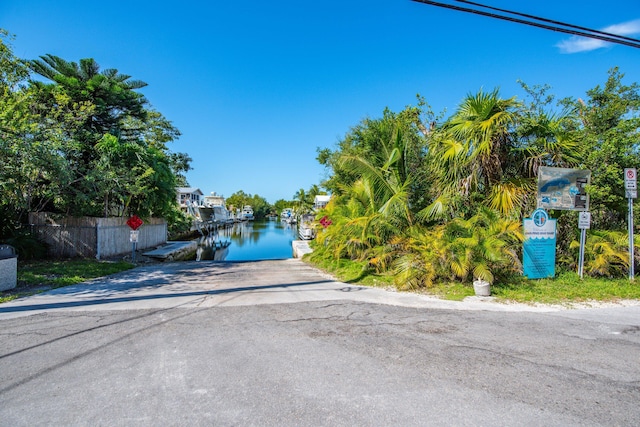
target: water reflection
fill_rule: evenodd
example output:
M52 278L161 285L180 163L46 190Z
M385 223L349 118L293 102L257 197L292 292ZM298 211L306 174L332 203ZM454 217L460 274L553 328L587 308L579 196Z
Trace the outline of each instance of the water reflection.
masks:
M196 251L196 261L207 260L223 261L226 257L229 251L230 241L216 240L216 236L212 234L201 237L198 241L198 245Z
M238 261L291 258L293 254L292 243L297 235L297 227L286 222L265 220L263 221L252 221L237 223L232 226L203 237L199 239L196 254L196 260Z

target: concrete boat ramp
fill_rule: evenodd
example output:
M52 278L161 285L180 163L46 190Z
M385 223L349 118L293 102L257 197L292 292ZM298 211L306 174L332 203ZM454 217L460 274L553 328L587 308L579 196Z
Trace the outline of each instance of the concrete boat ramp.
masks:
M193 241L175 241L167 242L167 244L148 252L144 252L143 255L149 257L165 261L170 261L183 259L187 255L190 253L194 253L197 249L197 243L194 239Z

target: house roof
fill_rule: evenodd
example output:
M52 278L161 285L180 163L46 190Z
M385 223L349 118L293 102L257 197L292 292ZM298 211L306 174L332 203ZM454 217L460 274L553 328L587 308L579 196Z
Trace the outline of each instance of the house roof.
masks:
M202 191L198 188L192 187L178 187L177 190L177 192L183 194L187 193L192 194L198 194L203 195Z

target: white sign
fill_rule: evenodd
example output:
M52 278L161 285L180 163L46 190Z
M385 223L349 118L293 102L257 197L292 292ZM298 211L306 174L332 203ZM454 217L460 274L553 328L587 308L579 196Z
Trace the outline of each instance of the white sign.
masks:
M139 230L131 230L130 233L130 242L135 243L139 242L138 241L139 235Z
M637 188L637 182L636 169L634 168L625 168L624 171L624 175L625 189L628 190L636 190Z
M579 217L578 228L581 229L590 229L591 216L590 212L589 212L584 211L579 213Z
M637 197L637 190L632 190L626 189L625 192L625 197L628 199L636 199Z

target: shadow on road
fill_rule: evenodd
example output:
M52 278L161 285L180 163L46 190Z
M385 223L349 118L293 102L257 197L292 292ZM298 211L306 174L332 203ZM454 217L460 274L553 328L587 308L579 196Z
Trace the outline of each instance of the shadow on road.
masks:
M246 286L224 289L186 292L131 296L111 298L101 298L72 301L48 303L24 305L12 306L0 306L0 313L21 312L37 310L68 308L125 302L184 297L197 297L201 296L229 294L240 292L258 291L268 289L287 288L301 286L306 286L325 283L333 283L333 280L321 280L323 281L300 282L274 285Z

